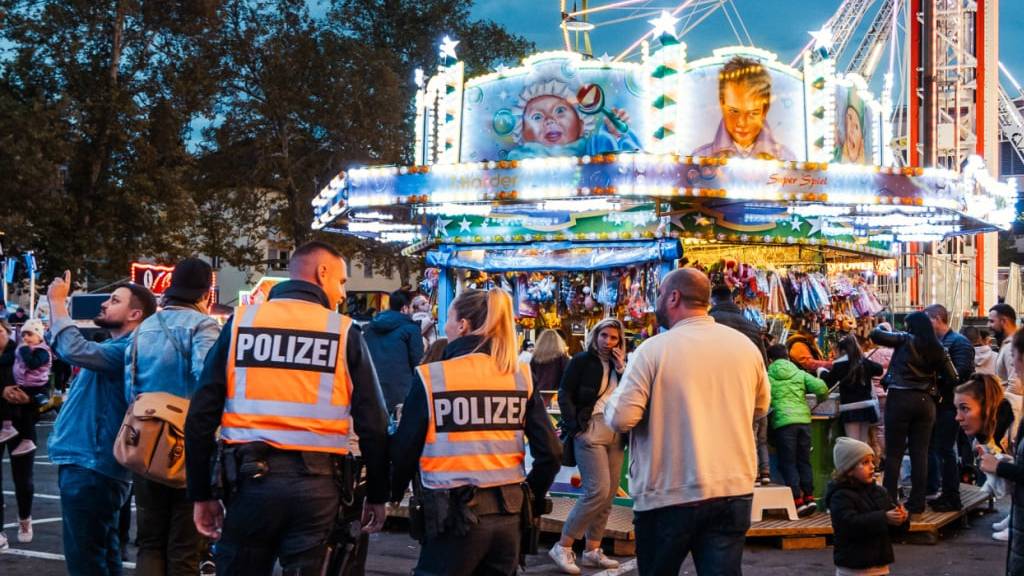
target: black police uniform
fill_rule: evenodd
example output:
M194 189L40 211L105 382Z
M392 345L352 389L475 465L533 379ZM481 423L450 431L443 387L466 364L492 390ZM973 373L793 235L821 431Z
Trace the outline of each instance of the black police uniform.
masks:
M340 492L337 470L338 457L330 454L279 450L262 442L232 446L232 457L224 459L225 476L235 481L226 488L223 497L227 510L222 539L216 543L217 574L271 575L278 560L287 575L319 575L324 562L328 536L339 514ZM227 366L232 332L230 319L206 359L201 386L192 400L186 424L187 494L192 501L206 501L215 498L211 484L211 469L217 450L215 432L220 424L227 393ZM352 324L348 332L346 357L352 382L351 413L367 478L367 502L384 503L388 498L388 452L387 417L382 396L368 352L358 327ZM269 299L285 298L316 303L329 307L326 295L317 285L303 281L292 280L274 286Z
M560 468L561 447L541 397L535 393L526 402L525 433L533 460L531 471L527 477L528 495L517 485L477 489L470 487L453 489L440 503L435 498L436 492L417 486L418 500L424 502L425 522L428 527L423 537L420 557L414 572L415 576L504 575L514 574L519 563L521 535L520 508L532 503L532 509L537 516L544 510L546 494ZM429 413L424 386L417 375L403 407L402 419L391 442L392 478L392 500L400 501L418 469L419 458L423 450L428 426ZM450 343L443 354L445 360L465 355L475 351L481 339L475 336L466 336ZM523 502L528 496L533 502Z

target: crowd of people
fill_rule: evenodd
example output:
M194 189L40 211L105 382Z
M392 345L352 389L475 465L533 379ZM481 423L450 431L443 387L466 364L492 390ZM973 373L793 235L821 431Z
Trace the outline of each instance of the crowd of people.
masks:
M222 328L208 314L212 269L199 258L179 261L161 303L141 285L117 286L93 322L111 336L99 343L85 336L68 315L69 273L48 286L49 327L34 318L0 329L1 445L10 453L16 493L19 543L31 542L35 422L51 391L51 367L62 361L77 370L49 439L49 459L58 466L65 557L70 574L121 574L124 543L121 519L133 493L137 511L138 570L143 574L193 575L215 567L217 574L270 574L277 562L288 574L319 574L337 558L337 543L328 538L347 509L362 533L347 550L366 549L365 535L383 528L387 503L409 499L411 533L422 543L415 574L514 574L523 552L522 528L544 513L546 496L562 464L578 468L581 492L548 555L562 572L579 575L581 567L618 568L601 546L628 447L639 573L675 574L690 553L699 574L740 574L755 488L775 482L788 486L800 516L828 510L834 530L836 574L885 575L895 560L892 543L924 509L959 511L962 471L973 468L991 496L1013 495L1012 514L994 527L996 539L1009 540L1007 574L1024 574L1024 495L1016 486L1024 478L1019 371L1024 363L1024 339L1013 308L1000 303L990 309L987 329L951 330L949 312L937 303L905 316L903 332L882 323L868 335L846 334L829 355L822 352L812 321L800 321L785 343L768 343L723 287L713 287L703 271L681 268L662 278L655 313L662 330L627 355L625 327L613 317L595 323L575 356L557 331L544 329L533 344L516 337L511 297L501 289L461 291L450 305L444 326L438 326L425 296L404 291L390 294L389 307L361 327L335 310L345 297L346 265L338 251L314 241L294 251L287 281L275 286L264 304L240 307ZM135 406L178 405L167 456L140 468L117 453L116 442L146 442L144 430L125 430ZM823 403L837 390L842 435L832 448L835 473L819 505L810 457L812 412L808 394ZM542 393L556 394L560 425L556 433ZM909 453L909 490L900 474ZM366 480L349 492L343 478Z

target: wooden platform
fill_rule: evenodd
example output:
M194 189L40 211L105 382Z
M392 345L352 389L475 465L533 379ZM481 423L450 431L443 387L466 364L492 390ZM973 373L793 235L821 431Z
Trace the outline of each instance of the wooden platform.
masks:
M793 521L786 519L767 519L753 523L747 534L747 538L769 538L778 539L778 544L784 549L824 548L827 543L827 538L833 534L830 516L824 512L818 512L810 516ZM964 507L960 512L938 513L929 509L918 517L912 518L910 533L920 534L917 539L924 543L937 543L940 529L965 517L971 512L990 508L990 501L977 486L961 484L961 497ZM614 550L634 550L633 516L631 509L623 506L613 506L606 531L606 538L612 540ZM543 517L541 527L542 532L559 533L575 501L571 498L553 498L554 504L552 513Z

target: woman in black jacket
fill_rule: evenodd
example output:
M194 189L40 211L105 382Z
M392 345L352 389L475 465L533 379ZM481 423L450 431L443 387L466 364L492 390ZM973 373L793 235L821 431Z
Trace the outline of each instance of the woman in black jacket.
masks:
M876 328L869 336L878 345L893 348L894 352L883 384L887 389L885 424L886 455L884 485L891 499L897 500L900 469L904 452L909 442L912 485L906 507L911 514L924 513L928 462L928 450L936 413L936 404L939 381L944 378L952 382L957 382L956 371L936 335L930 319L922 312L913 312L906 317L907 332L889 332Z
M614 498L617 492L624 454L623 437L604 423L603 407L616 387L625 367L625 352L624 329L620 320L609 318L600 322L588 333L585 350L571 359L559 386L558 401L561 412L563 433L573 435L573 447L585 494L577 500L564 525L559 545L552 546L549 554L562 571L569 574L580 574L572 550L575 540L585 536L586 544L581 565L600 568L617 568L619 563L604 556L601 550L601 542Z
M1024 427L1019 425L1014 446L1014 461L1000 461L991 452L982 452L979 466L983 472L996 475L1013 482L1011 513L1009 532L1010 537L1007 555L1007 564L1006 575L1011 576L1024 576ZM1016 374L1024 374L1024 330L1019 330L1014 334L1011 346Z
M878 422L879 416L878 402L873 393L873 378L883 374L882 365L864 357L856 337L848 334L837 346L843 355L833 361L833 368L822 377L831 388L838 384L840 396L840 422L844 425L844 435L869 444L871 426Z

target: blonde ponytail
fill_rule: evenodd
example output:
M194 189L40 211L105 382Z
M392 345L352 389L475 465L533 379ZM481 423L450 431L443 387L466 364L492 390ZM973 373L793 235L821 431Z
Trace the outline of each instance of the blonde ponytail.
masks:
M476 330L474 334L481 336L482 340L478 349L486 344L490 344L490 354L500 372L507 374L513 373L518 369L517 349L513 321L512 301L508 293L499 288L493 288L487 292L487 316L483 326Z

